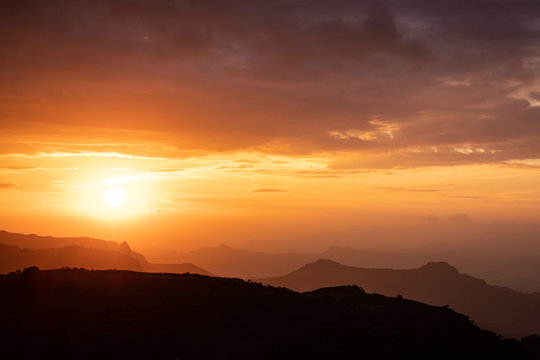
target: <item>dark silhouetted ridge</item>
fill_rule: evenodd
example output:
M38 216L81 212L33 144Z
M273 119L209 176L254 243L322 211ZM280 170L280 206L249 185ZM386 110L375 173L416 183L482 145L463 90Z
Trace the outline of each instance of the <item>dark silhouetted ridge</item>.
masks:
M0 276L0 345L3 359L40 358L71 359L122 358L166 359L408 359L527 359L524 347L517 340L506 340L476 326L466 317L448 308L431 306L408 300L367 293L355 286L321 289L303 294L240 280L184 274L141 273L123 271L48 270L29 269L19 273Z

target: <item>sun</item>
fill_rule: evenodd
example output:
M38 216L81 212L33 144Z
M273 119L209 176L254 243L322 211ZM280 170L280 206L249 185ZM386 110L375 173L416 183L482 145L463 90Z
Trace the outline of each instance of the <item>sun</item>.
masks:
M106 221L113 220L121 220L136 216L150 214L153 208L151 203L153 199L150 192L150 188L146 182L140 181L126 181L124 177L110 179L90 181L88 185L81 192L81 197L78 206L81 211L89 215L94 216Z
M105 192L104 199L105 203L111 207L117 207L121 205L125 202L126 198L126 194L124 190L122 188L118 187L112 187L114 188L110 188Z

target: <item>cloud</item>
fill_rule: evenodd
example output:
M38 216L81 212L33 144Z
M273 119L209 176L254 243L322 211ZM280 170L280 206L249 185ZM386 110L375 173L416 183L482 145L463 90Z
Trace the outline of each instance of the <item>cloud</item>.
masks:
M6 172L13 173L22 173L26 172L39 170L43 170L44 169L40 167L24 166L0 166L0 169L6 170Z
M256 164L261 162L259 161L258 161L247 159L240 159L233 161L237 163L241 163Z
M535 100L540 101L540 92L538 91L531 91L529 94L529 96Z
M42 126L54 133L66 132L64 136L90 138L92 130L109 131L116 139L142 133L165 146L159 151L194 152L249 150L290 155L305 154L347 154L347 160L335 159L331 168L382 168L483 163L503 163L512 160L540 158L540 109L528 103L539 98L540 49L538 45L540 9L536 0L498 0L466 1L420 0L354 1L348 0L286 1L279 0L167 1L58 0L53 2L5 0L0 3L0 95L0 122L14 140L2 143L2 153L55 152L74 152L74 144L17 144L20 133L39 133ZM156 145L149 144L139 151L154 155ZM104 152L120 153L112 140ZM86 154L98 151L79 145L77 150Z
M257 193L274 192L286 192L286 190L274 188L259 188L261 189L256 189L251 192Z
M183 169L157 169L159 170L155 170L152 172L163 173L171 173L182 172L185 170Z
M215 169L220 170L239 171L239 170L252 169L253 167L253 165L244 163L244 164L237 165L231 166L230 165L218 167Z
M426 215L428 216L423 216L422 219L424 221L431 224L439 224L441 221L441 219L435 216L431 215Z
M382 190L398 192L437 192L440 190L436 189L410 188L389 187L388 187L371 187L371 189Z
M18 188L19 186L15 184L9 183L0 183L0 189L7 189Z
M463 213L458 213L448 217L448 221L449 221L452 223L459 225L467 225L471 223L471 221L468 215Z

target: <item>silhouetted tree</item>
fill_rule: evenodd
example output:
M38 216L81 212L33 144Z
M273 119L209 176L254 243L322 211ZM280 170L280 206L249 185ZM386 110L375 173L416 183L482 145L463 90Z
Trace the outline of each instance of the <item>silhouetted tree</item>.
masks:
M24 267L23 274L29 274L39 272L40 268L36 266L33 266L25 268Z

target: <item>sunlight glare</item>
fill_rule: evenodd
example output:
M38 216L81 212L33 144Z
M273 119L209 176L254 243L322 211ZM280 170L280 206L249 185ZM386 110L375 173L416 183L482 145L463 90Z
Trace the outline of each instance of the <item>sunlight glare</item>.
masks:
M118 187L113 187L115 188L109 188L106 192L104 197L104 201L111 207L116 207L121 205L125 202L126 196L126 195L123 189Z

